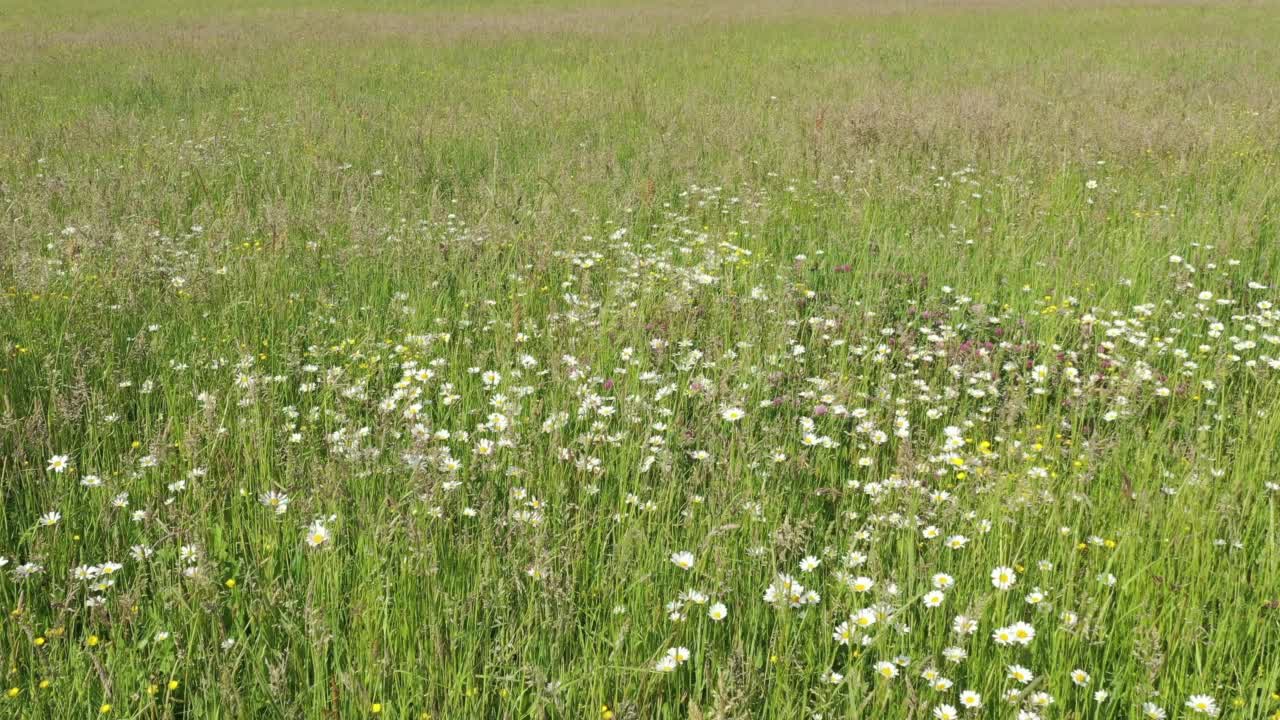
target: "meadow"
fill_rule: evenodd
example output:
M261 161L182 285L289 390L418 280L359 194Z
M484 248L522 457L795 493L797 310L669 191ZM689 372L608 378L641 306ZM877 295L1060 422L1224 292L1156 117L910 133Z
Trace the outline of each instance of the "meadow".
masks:
M1272 2L1052 0L469 1L11 0L0 5L0 253L0 718L822 719L1280 718L1280 7Z

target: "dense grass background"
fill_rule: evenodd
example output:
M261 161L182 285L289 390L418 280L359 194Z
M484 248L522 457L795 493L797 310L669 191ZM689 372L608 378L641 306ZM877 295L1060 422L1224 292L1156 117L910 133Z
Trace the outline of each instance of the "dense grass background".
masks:
M809 319L831 319L850 349L934 311L958 328L955 339L998 340L983 317L999 315L1020 347L1002 359L1028 366L1074 350L1085 373L1107 371L1079 317L1154 305L1150 331L1204 343L1214 308L1196 306L1196 291L1265 302L1279 278L1280 13L1274 3L783 3L359 2L90 3L61 0L0 7L0 528L0 557L47 567L35 580L0 579L7 717L89 716L104 707L123 717L364 717L378 703L387 717L927 717L936 699L924 688L874 685L869 662L910 653L912 683L947 643L948 618L968 601L984 622L955 685L982 690L991 716L1015 716L997 697L1008 662L1025 662L1058 699L1046 717L1132 717L1156 690L1174 715L1190 693L1212 693L1234 718L1266 717L1280 706L1280 566L1273 481L1280 416L1274 379L1230 361L1230 342L1215 340L1185 384L1212 378L1218 390L1163 405L1126 375L1076 407L1015 393L990 414L963 398L932 424L911 404L921 445L809 455L794 437L809 375L827 378L839 402L889 413L917 377L942 388L947 369L895 358L889 369L827 343ZM405 470L406 428L376 411L407 358L439 365L462 399L450 409L431 404L427 424L472 433L492 409L472 366L536 387L507 457L485 462L456 442L466 497L443 490L440 472ZM911 615L914 630L858 657L831 642L831 626L860 605L829 578L861 527L875 532L867 574L919 596L934 571L958 578L948 615ZM999 452L983 476L938 479L958 500L940 511L905 493L879 505L842 486L914 473L945 425L966 421ZM604 451L600 477L558 458L592 431L589 418L542 435L546 416L575 408L608 377L624 402L628 440ZM1035 583L1084 618L1083 630L1055 633L1051 614L1033 651L1016 656L985 641ZM822 606L802 616L762 604L764 586L809 553L823 558ZM968 511L996 525L967 555L948 555L878 516L913 515L976 538ZM690 341L718 366L678 372L660 355L621 375L623 347L645 348L656 337ZM671 625L662 606L692 584L729 605L729 620ZM89 612L69 569L112 559L127 565L106 606ZM369 402L340 393L346 380L309 397L296 389L312 363L366 385ZM647 423L667 423L674 458L641 475ZM693 648L696 666L669 677L648 670L668 644ZM1029 573L1011 596L991 595L990 568L1015 562ZM312 517L334 515L332 548L310 551L299 540ZM383 457L353 456L327 438L364 427ZM652 369L681 388L660 414L638 373ZM549 503L543 525L521 525L516 485ZM1183 367L1154 348L1125 350L1168 377ZM295 498L288 515L275 518L255 498L273 487ZM1119 392L1137 405L1119 427L1098 420ZM201 546L200 576L183 578L182 544ZM695 550L698 570L686 576L666 560L676 550ZM122 491L152 519L136 523L110 501ZM1089 692L1073 689L1065 673L1082 666L1095 676ZM749 415L729 433L716 414L727 403ZM524 352L553 373L512 376ZM778 394L798 403L770 416L755 405ZM49 456L71 454L73 473L45 472ZM802 365L777 360L797 342L811 349ZM128 561L136 543L155 545L155 561ZM453 336L418 349L408 338L436 331ZM195 467L208 472L179 491L167 487ZM1226 336L1258 329L1253 316L1235 319ZM850 678L836 689L818 676L834 667ZM1043 484L1025 480L1028 466L1052 468ZM1052 560L1060 576L1035 577L1037 560ZM1096 591L1095 576L1118 576L1114 593ZM711 395L689 390L700 374L713 376ZM704 267L719 277L710 289L690 279ZM108 481L95 491L77 484L90 471ZM767 461L776 446L793 459L776 470ZM647 514L626 503L629 492L655 504ZM591 366L573 379L562 354ZM62 522L44 529L37 518L56 508ZM1088 698L1098 686L1112 689L1111 705ZM607 239L624 226L634 246ZM753 286L773 301L752 306Z

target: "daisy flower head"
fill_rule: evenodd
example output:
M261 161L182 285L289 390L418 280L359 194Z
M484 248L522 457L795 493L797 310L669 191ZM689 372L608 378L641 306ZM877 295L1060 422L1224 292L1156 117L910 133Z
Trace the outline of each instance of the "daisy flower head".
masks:
M48 460L47 471L59 474L66 472L70 467L70 459L68 455L54 455Z
M958 716L958 711L954 706L947 704L940 704L934 708L932 714L935 720L957 720Z
M283 493L273 490L259 495L259 500L260 504L267 508L272 510L276 515L282 515L287 511L290 500L288 496Z
M1033 706L1044 709L1055 702L1055 698L1047 692L1042 691L1038 691L1028 696L1028 702Z
M875 625L878 620L878 616L874 609L868 608L864 608L855 613L851 616L851 620L855 626L864 629Z
M1211 717L1216 717L1219 713L1219 708L1215 699L1211 696L1204 694L1196 694L1189 697L1185 704L1192 712L1207 715Z
M305 537L305 541L310 548L319 548L328 544L331 540L331 533L321 520L315 520L309 526Z
M850 645L855 636L854 630L849 621L844 621L835 627L832 636L834 641L841 645Z
M694 567L695 559L693 553L688 551L680 551L673 553L670 557L670 561L679 568L686 571L690 570Z
M1005 627L997 628L992 634L993 641L998 645L1005 647L1015 644L1016 640L1014 638L1012 626Z
M1020 621L1010 626L1014 641L1023 646L1029 645L1035 637L1036 633L1034 626L1026 622Z
M978 620L964 615L957 615L952 622L952 632L961 636L966 636L975 634L978 629Z
M999 590L1006 591L1013 587L1017 578L1015 571L1011 568L1005 566L1001 566L991 570L991 577L992 585Z
M1025 685L1034 680L1034 674L1026 667L1019 665L1010 665L1007 669L1007 678Z

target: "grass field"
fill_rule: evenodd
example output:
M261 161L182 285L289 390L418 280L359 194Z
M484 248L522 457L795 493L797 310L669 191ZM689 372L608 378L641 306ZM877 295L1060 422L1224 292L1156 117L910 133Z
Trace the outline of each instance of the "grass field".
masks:
M0 583L1 718L575 718L628 719L1280 718L1280 203L1280 6L1272 2L901 1L386 2L14 0L0 5Z

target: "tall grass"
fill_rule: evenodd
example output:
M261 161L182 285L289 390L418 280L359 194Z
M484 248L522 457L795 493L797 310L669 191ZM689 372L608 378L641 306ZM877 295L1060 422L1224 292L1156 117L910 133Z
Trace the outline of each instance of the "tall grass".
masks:
M13 3L0 18L0 548L4 717L784 718L975 717L1197 717L1192 696L1209 695L1221 716L1260 719L1280 711L1276 334L1280 17L1269 3L789 4L358 3L59 3ZM820 596L766 601L783 573ZM1019 621L1035 627L1034 641L1003 646L992 634ZM837 627L864 608L876 621L841 644ZM1018 576L1008 591L992 585L998 567ZM1037 676L1029 685L1007 677L1013 664ZM980 693L984 708L964 708L962 690Z

